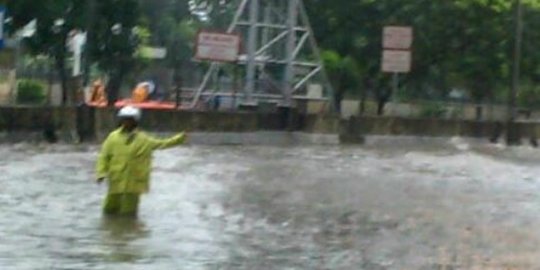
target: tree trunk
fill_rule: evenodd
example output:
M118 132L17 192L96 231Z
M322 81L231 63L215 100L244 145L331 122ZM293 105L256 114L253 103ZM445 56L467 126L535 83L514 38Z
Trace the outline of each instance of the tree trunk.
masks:
M181 108L182 100L182 86L183 80L181 72L181 68L177 66L174 67L173 75L174 79L175 99L175 105L177 109Z
M343 99L343 91L339 90L335 93L334 98L334 105L337 113L340 114L341 114L342 108L341 103Z
M382 116L384 113L384 109L387 102L387 100L385 99L378 99L377 102L377 114L378 116Z
M382 94L377 97L377 114L378 116L382 116L384 114L384 110L386 105L390 99L391 95L391 91L389 91L387 92Z
M475 106L475 120L477 121L481 121L483 118L483 106L479 103L478 102Z
M120 91L125 73L122 68L121 68L114 72L113 72L106 89L108 101L108 106L113 107L114 105L118 99L119 95L119 91Z
M67 79L65 67L65 53L61 52L56 58L56 67L60 78L62 98L61 104L64 106L67 105L68 97L68 92Z
M359 102L359 106L358 111L359 111L359 115L363 115L365 114L365 110L366 94L366 90L365 88L361 90L361 93Z

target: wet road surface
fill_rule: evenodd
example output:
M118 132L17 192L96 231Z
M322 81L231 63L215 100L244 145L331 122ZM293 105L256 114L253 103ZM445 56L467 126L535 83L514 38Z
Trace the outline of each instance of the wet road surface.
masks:
M540 269L540 198L540 151L524 147L509 149L488 145L473 147L459 140L431 145L424 143L383 143L362 147L326 147L310 146L294 147L190 146L156 153L151 193L143 197L139 219L102 218L101 201L106 189L92 182L96 146L37 146L28 145L0 146L0 269L231 269Z

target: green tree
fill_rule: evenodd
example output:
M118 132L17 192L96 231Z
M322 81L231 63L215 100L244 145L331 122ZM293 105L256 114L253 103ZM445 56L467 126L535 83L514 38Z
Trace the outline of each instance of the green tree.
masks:
M413 47L413 72L402 76L401 87L407 90L406 94L411 97L422 98L444 98L453 87L464 86L468 89L471 97L477 102L493 99L495 90L499 90L501 85L508 85L510 65L509 54L512 44L512 7L508 1L498 0L460 0L440 1L420 0L416 1L370 0L349 1L345 0L326 1L320 0L305 0L317 37L323 48L337 51L341 55L350 55L359 66L362 89L350 89L369 91L379 104L379 112L383 113L384 105L392 96L389 80L390 75L380 74L380 63L382 30L385 25L411 25L415 31L415 41Z
M59 75L60 75L62 90L62 100L65 105L67 98L67 77L65 64L67 55L66 44L69 32L73 29L80 29L84 27L84 0L44 0L40 1L24 0L18 0L16 1L8 1L7 5L8 11L13 20L13 30L19 29L34 19L38 21L36 34L26 42L29 48L31 53L35 55L42 54L51 56L54 60Z
M141 43L145 43L144 26L140 25L141 14L138 0L103 0L97 2L96 10L98 15L93 21L93 27L94 34L89 45L91 59L95 61L101 69L108 74L109 80L106 88L109 102L111 106L118 98L121 87L124 80L129 73L134 70L139 63L136 53L140 47Z
M334 98L335 106L339 112L341 109L341 103L347 91L354 90L358 87L359 76L360 74L356 61L352 57L348 56L343 57L334 51L327 50L322 53L322 57L327 71L331 81L333 82L334 90Z
M237 8L240 1L236 0L195 0L191 2L195 13L201 15L206 26L216 28L220 30L225 30L227 26L231 23L233 15Z
M151 44L167 48L167 56L165 60L165 65L173 70L175 85L180 88L183 80L181 74L186 67L193 55L193 49L196 32L199 27L197 17L192 14L189 1L181 0L141 0L141 4L143 8L145 21L147 21L151 32Z

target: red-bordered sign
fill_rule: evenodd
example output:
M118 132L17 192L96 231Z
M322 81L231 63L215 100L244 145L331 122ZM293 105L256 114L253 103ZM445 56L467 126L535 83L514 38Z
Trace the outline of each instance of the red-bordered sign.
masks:
M240 53L241 39L239 35L216 32L205 31L201 31L197 34L196 51L195 58L199 60L203 60L223 62L236 62Z

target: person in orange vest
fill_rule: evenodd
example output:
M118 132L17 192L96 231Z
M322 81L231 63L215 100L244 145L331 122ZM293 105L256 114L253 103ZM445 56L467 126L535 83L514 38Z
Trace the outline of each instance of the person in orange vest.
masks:
M107 100L104 83L99 79L93 83L90 100L91 103L96 103L100 104L107 103Z
M132 93L132 102L136 103L140 103L145 101L148 99L149 95L149 91L148 86L144 83L139 83L135 88Z
M155 90L155 85L151 82L143 82L138 84L135 88L132 93L132 101L135 103L141 103L146 101L150 99L150 97L153 93Z

